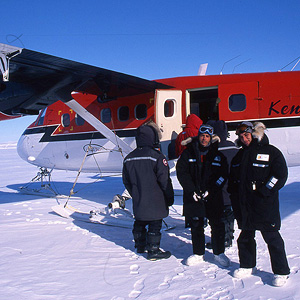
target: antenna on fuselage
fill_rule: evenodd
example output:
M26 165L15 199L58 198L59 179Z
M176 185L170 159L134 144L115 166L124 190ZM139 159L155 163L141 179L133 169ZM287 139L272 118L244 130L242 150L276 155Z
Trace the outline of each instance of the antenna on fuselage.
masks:
M222 72L224 68L225 64L239 57L240 56L242 55L239 55L229 60L224 63L220 72L220 75L222 75Z
M300 56L298 57L285 66L278 70L278 72L280 72L285 68L297 60L298 60L291 70L292 71L293 71L300 61Z
M232 73L234 73L235 68L240 65L244 63L249 61L250 60L252 59L250 58L234 66Z

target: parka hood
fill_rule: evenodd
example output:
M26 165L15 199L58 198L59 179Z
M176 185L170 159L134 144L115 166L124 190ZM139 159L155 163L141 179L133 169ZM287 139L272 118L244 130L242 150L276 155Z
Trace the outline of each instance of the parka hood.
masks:
M195 114L191 114L187 117L186 122L185 130L186 129L190 129L199 130L199 128L202 124L203 123L201 119L196 115Z
M155 148L159 146L159 142L161 137L161 133L157 125L152 121L151 121L142 125L137 129L136 140L137 147L143 147L147 146L153 148Z
M183 146L187 146L191 143L195 141L195 142L199 142L198 140L198 136L194 137L189 137L181 142L182 147ZM211 140L211 144L213 144L217 142L219 143L220 141L220 139L218 135L214 134L213 133Z
M269 143L269 140L265 133L266 127L262 122L254 122L253 125L253 130L252 135L253 139L257 141L258 143L267 144ZM241 147L245 146L241 143L241 142L239 138L238 137L235 141L236 146Z
M218 135L221 141L225 141L227 139L228 135L228 131L227 126L225 122L226 121L220 120L210 120L206 123L209 125L213 127L214 129L215 134Z

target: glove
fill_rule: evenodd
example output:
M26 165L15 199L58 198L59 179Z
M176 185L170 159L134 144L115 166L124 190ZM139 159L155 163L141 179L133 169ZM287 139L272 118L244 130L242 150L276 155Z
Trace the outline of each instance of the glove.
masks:
M196 202L202 201L206 202L207 201L206 197L208 196L208 191L203 192L205 193L200 192L200 195L195 192L194 191L193 198Z

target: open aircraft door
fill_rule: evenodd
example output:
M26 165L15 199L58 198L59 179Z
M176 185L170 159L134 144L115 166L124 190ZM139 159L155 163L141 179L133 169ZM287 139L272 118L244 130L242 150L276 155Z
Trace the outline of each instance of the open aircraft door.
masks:
M177 136L182 130L182 90L156 90L155 97L155 119L157 124L162 132L161 147L162 152L170 159L174 158L175 152L175 140Z
M251 119L259 119L259 82L241 82L243 83L223 84L219 85L218 90L218 96L221 100L219 104L219 119L222 119L230 121L237 121Z

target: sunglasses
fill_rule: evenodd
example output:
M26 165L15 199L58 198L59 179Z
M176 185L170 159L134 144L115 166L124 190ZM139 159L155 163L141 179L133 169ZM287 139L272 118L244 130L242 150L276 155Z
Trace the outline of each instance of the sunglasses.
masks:
M210 135L211 135L215 132L214 131L213 127L212 127L208 125L204 125L206 126L201 126L199 129L199 133L203 134L206 133Z

